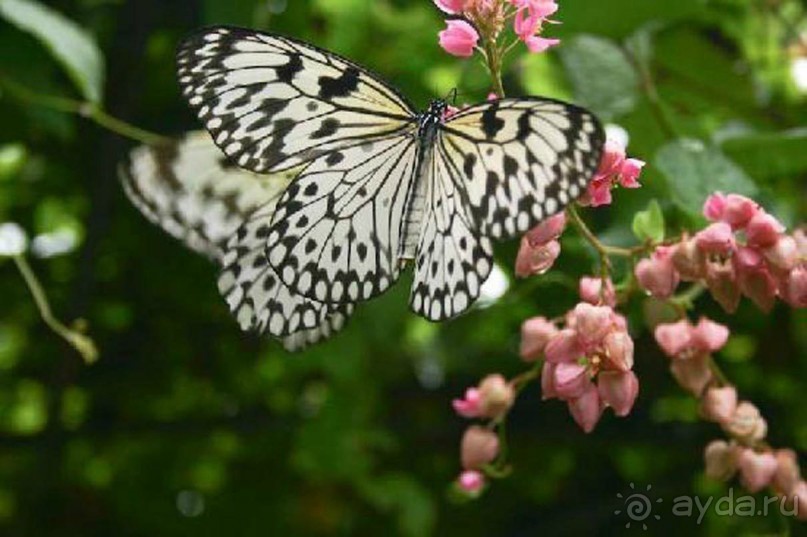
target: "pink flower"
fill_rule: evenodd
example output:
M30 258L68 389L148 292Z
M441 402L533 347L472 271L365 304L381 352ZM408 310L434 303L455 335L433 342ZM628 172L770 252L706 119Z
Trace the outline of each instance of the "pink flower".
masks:
M517 11L513 23L514 32L522 41L534 35L541 25L541 18L536 10L533 10L526 7L523 7Z
M433 0L435 4L439 9L448 14L457 14L462 12L465 8L468 0Z
M479 39L479 35L475 28L467 22L460 20L447 20L447 28L439 33L439 42L441 47L450 54L460 57L470 57L473 53Z
M707 385L711 382L713 375L708 362L708 357L704 355L698 355L688 359L676 360L671 361L670 371L680 386L694 395L699 397Z
M672 247L658 246L651 257L643 259L637 263L635 268L634 273L641 287L657 298L667 298L672 295L679 283L680 279L673 263L673 255L676 250Z
M751 246L765 248L774 245L784 231L784 227L777 219L761 210L758 210L754 216L748 221L745 229L747 242Z
M555 325L547 320L543 317L534 317L523 322L521 329L521 338L520 355L523 360L529 362L535 361L542 355L547 344L559 331Z
M782 286L782 294L785 301L793 307L798 308L802 308L807 307L807 266L798 266L788 276Z
M603 147L603 152L598 169L594 177L607 177L615 175L619 173L626 158L625 148L620 144L612 140L607 139Z
M525 44L530 52L535 53L540 53L545 51L554 46L556 46L560 43L560 39L554 38L545 38L538 36L530 36L524 40Z
M711 353L720 349L726 344L729 334L729 329L725 326L712 321L705 317L701 317L698 323L691 331L691 343L696 349L706 353Z
M744 196L736 194L728 194L726 197L726 205L722 220L727 223L735 230L744 228L748 222L752 219L759 209L758 204L752 200Z
M777 490L786 494L793 490L798 484L801 478L801 474L797 456L794 450L788 449L780 449L775 452L775 456L777 461L777 470L773 480Z
M776 472L777 466L777 461L775 456L771 452L758 453L749 448L743 448L740 452L738 459L738 464L742 481L744 486L749 492L754 493L758 492L770 484Z
M709 419L718 423L728 422L734 415L737 405L737 394L736 389L732 386L726 386L724 387L707 389L703 397L702 406L703 414Z
M589 384L585 392L578 398L568 401L569 410L576 423L582 428L584 432L589 433L593 430L603 413L604 407L599 395L598 390L594 384Z
M586 366L573 362L561 362L554 366L552 383L555 395L559 398L564 400L573 399L579 397L584 393L591 383Z
M605 281L605 288L603 292L603 278L599 277L586 277L581 278L579 284L579 292L581 300L589 303L595 305L601 304L612 307L616 306L616 299L615 290L612 282L609 277Z
M743 294L749 298L763 311L768 312L773 308L777 291L777 285L773 277L765 265L757 268L737 269L737 283Z
M682 241L675 246L672 258L673 266L678 273L681 280L688 281L696 281L704 277L705 269L705 260L703 252L698 248L695 239L685 237Z
M798 245L795 239L791 236L781 235L774 244L765 251L765 257L769 263L778 269L786 271L792 270L799 261Z
M710 225L706 228L696 234L695 239L697 245L699 249L708 254L726 255L734 248L735 242L733 233L731 227L727 224L723 222L719 222Z
M492 431L486 428L476 425L472 425L466 429L461 442L460 451L462 467L467 470L478 470L495 459L498 455L499 449L499 443L498 436Z
M604 404L612 407L616 415L622 417L626 416L630 413L639 392L639 384L638 379L632 371L603 371L598 376L598 382L597 387L600 398Z
M566 226L566 216L565 212L561 212L548 218L529 230L526 234L528 241L531 246L536 247L550 242L559 238Z
M608 332L613 329L612 321L613 310L609 307L605 306L594 306L586 302L582 302L577 304L573 311L576 324L577 340L585 346L595 346L600 344Z
M467 494L474 496L479 495L485 484L485 480L484 476L481 472L474 470L464 470L459 476L457 480L457 484L460 489Z
M527 277L534 274L542 274L548 271L552 266L560 254L561 246L557 240L553 240L547 243L536 246L531 245L526 234L522 238L516 260L515 267L515 272L518 277Z
M707 286L713 297L727 312L732 313L736 310L739 304L740 296L740 290L737 284L737 277L734 266L730 261L710 261L706 263L705 279Z
M654 333L656 341L666 355L672 358L687 358L692 347L692 325L685 319L673 323L660 324L656 326Z
M578 341L577 333L574 329L568 328L564 328L549 341L545 349L546 360L550 363L556 364L564 362L576 361L583 353L581 346Z
M608 177L599 177L595 176L593 180L589 184L586 191L580 200L580 204L584 206L598 207L611 204L612 200L611 190L613 185Z
M720 481L725 481L731 478L736 471L736 450L734 446L722 440L716 440L709 443L704 450L705 468L706 476L712 479Z
M633 158L628 158L623 163L620 169L618 182L624 188L638 188L642 186L638 181L641 171L646 164L644 161Z
M726 198L722 193L716 192L708 197L703 206L703 214L705 218L713 222L721 221L723 218L725 213L727 202Z
M734 437L746 443L762 440L767 435L767 423L760 413L757 407L748 401L743 401L737 405L734 414L731 419L727 422L722 423L724 430Z
M622 372L626 372L632 369L634 362L634 345L633 341L627 332L621 331L611 331L605 337L603 345L608 367Z
M480 383L478 387L480 399L480 408L482 417L497 418L506 413L512 405L515 399L515 391L502 375L498 374L492 374L485 377Z
M481 397L477 388L468 388L466 391L463 399L455 399L451 402L454 409L460 416L468 418L481 417Z

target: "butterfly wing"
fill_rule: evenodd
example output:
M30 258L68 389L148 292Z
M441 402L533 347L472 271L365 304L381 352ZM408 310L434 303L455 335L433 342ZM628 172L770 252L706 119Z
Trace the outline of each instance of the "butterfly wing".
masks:
M406 100L377 77L350 61L305 43L284 37L231 27L212 27L192 36L181 44L177 56L179 82L184 95L221 149L235 162L246 169L261 173L288 169L339 149L343 149L367 139L392 134L408 128L415 112Z
M584 192L598 166L605 137L599 121L587 110L551 99L526 98L498 100L482 103L463 110L450 118L442 127L442 136L438 137L437 151L451 169L451 179L458 182L456 188L462 192L477 228L481 234L497 239L513 237L528 230L543 220L560 211Z
M279 198L292 179L293 174L258 175L232 166L203 130L157 146L139 146L132 151L127 161L120 168L121 181L130 200L148 219L195 251L204 255L221 265L226 265L227 243L243 223L256 214L271 218ZM330 336L341 328L352 311L352 306L337 311L293 293L269 270L269 274L263 276L262 281L272 278L276 283L274 308L292 312L313 312L315 321L297 325L298 332L282 342L287 348L297 349ZM226 282L228 270L224 267L220 281ZM286 330L276 335L286 336L290 331Z

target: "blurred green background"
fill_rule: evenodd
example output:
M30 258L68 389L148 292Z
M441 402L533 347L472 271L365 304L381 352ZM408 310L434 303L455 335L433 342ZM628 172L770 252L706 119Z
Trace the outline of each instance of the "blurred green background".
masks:
M447 496L448 485L459 472L458 442L466 422L452 412L449 401L490 371L513 375L524 368L517 357L520 322L536 314L556 316L575 304L576 278L593 270L595 258L572 231L564 237L562 257L550 274L516 282L511 276L517 243L500 244L496 259L511 281L510 290L494 304L437 326L407 312L408 276L394 291L361 307L342 334L304 353L289 356L277 344L241 333L215 288L216 269L152 226L126 200L116 177L116 165L136 143L76 115L54 110L45 99L25 100L9 87L78 100L95 99L112 115L158 133L176 135L199 127L177 91L173 52L181 37L204 24L229 23L281 32L346 55L382 74L420 106L458 86L461 102L482 99L490 87L481 65L449 57L436 45L443 18L429 0L59 0L46 3L96 41L102 58L48 45L64 29L39 26L30 32L14 17L20 0L0 0L0 221L17 221L40 240L32 263L61 319L84 319L102 354L92 367L45 327L12 262L0 262L0 536L332 535L632 535L643 531L616 514L631 483L663 500L660 521L649 521L651 535L805 535L805 527L777 517L673 517L668 508L677 495L725 495L726 487L703 479L701 449L722 432L698 419L696 403L676 387L642 321L646 304L637 299L626 307L636 339L641 394L631 417L616 420L609 411L593 434L583 435L560 402L541 403L539 387L531 386L520 396L509 424L513 476L497 482L476 503L458 504ZM615 244L630 243L630 219L654 197L662 204L671 234L701 223L698 214L704 194L716 189L750 193L789 226L803 221L807 208L807 14L804 3L781 0L563 0L547 35L562 37L562 45L546 55L513 54L504 81L510 95L541 94L581 102L628 132L630 154L648 161L642 190L617 192L614 206L583 212L603 237ZM781 306L765 315L745 299L736 315L729 317L704 296L697 309L732 327L733 339L717 359L743 396L757 403L769 421L771 445L807 451L807 315Z

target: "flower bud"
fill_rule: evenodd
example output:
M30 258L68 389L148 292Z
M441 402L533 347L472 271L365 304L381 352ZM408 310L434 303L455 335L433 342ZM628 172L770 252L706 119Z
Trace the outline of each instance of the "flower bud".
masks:
M471 418L479 417L482 415L481 404L481 398L479 390L476 388L468 388L466 391L463 399L455 399L452 401L452 405L455 411L462 417Z
M784 494L788 493L796 487L801 479L800 469L796 453L790 449L780 449L775 452L775 456L777 461L777 469L773 481L777 490Z
M522 239L517 256L515 266L515 272L518 277L526 277L535 274L543 274L551 268L557 258L560 254L561 248L560 244L557 240L553 240L547 243L536 246L531 245L526 235Z
M672 358L677 358L686 357L687 352L692 346L692 338L693 328L687 319L683 319L674 323L658 324L653 332L657 343L665 354Z
M485 484L485 480L484 476L481 472L474 470L465 470L458 476L457 485L460 490L471 497L477 497L482 490Z
M485 377L481 382L479 386L480 406L481 415L490 418L496 418L507 412L514 402L515 396L515 392L512 386L505 379L501 374L492 374Z
M705 266L705 260L703 252L698 248L696 240L692 238L684 240L674 247L672 258L673 265L682 280L687 281L695 281L700 279L704 276Z
M672 259L675 248L659 246L650 258L642 259L636 266L634 272L637 279L641 287L657 298L667 298L672 295L679 283L679 276L673 264Z
M743 485L752 494L760 491L769 485L772 481L777 469L777 461L775 456L769 452L758 453L749 448L742 448L738 457L738 465Z
M708 353L714 352L722 348L727 342L729 335L729 329L725 326L710 320L705 317L701 317L698 323L691 331L691 344L698 350Z
M728 194L726 197L726 205L722 220L727 223L734 229L743 229L747 224L757 213L760 210L758 204L752 200L744 196L736 194Z
M726 481L732 477L736 471L736 448L723 440L716 440L709 443L704 450L705 470L706 476L713 480L722 481Z
M768 312L773 308L777 292L777 286L776 282L768 269L764 267L757 270L746 270L738 273L738 278L737 283L740 290L743 294L749 298L764 312Z
M548 362L557 364L562 362L575 361L584 353L578 341L576 329L565 328L556 334L548 343L545 349L545 357Z
M602 371L598 376L598 382L597 386L600 399L607 405L612 407L617 416L623 417L629 414L634 404L639 392L639 384L638 379L633 371Z
M702 404L702 412L706 418L718 423L725 423L732 419L735 413L737 406L737 390L732 386L719 387L715 387L707 389L703 397Z
M527 362L532 362L538 359L542 355L547 344L559 331L555 325L543 317L534 317L522 322L521 334L520 357Z
M724 310L730 313L734 313L739 305L740 297L740 289L736 282L736 274L733 264L729 262L706 262L706 280L707 286L715 300L722 306Z
M13 222L0 223L0 257L10 257L22 254L26 251L28 244L28 239L26 234L22 227Z
M499 440L497 436L493 431L477 425L474 425L467 428L461 440L461 459L462 467L467 470L477 470L491 462L498 456L499 448Z
M558 239L565 229L566 223L566 216L565 212L561 212L546 219L528 231L526 234L529 244L534 247L542 245L554 240Z
M710 225L696 234L695 239L698 248L707 255L716 255L725 256L729 254L735 245L734 235L731 227L727 224L723 222L718 222Z
M603 291L603 278L599 277L586 277L581 278L579 284L579 292L581 300L593 305L597 305L601 304L612 307L616 306L616 299L615 290L612 282L609 277L605 281L605 288Z
M586 302L581 302L576 305L574 309L574 315L576 322L575 327L577 334L577 338L585 345L596 345L600 343L612 327L611 319L614 311L609 307L605 306L594 306Z
M604 408L597 389L592 382L580 397L568 401L568 406L571 414L576 423L582 428L584 432L589 433L594 429L602 414Z
M774 245L784 231L784 227L776 218L762 211L760 211L751 219L745 231L748 245L760 248L765 248Z
M439 9L448 14L456 14L460 13L465 9L465 5L468 0L434 0L434 2Z
M591 383L588 372L586 367L575 362L561 362L554 367L553 378L553 384L555 392L558 398L566 400L576 398L581 396Z
M781 293L785 301L793 307L798 308L803 308L807 307L807 266L799 266L789 273L786 278L781 287Z
M698 397L702 394L704 389L712 379L713 375L708 363L707 357L703 355L697 355L687 359L672 360L670 368L673 376L681 387Z
M610 369L626 372L632 369L634 362L634 344L632 339L627 332L620 330L608 332L605 338L603 345L606 357L606 367Z
M721 192L716 192L708 197L705 202L703 208L703 213L704 217L713 222L721 221L723 219L727 203L726 197Z
M773 245L765 251L765 257L772 265L782 270L788 271L793 269L799 260L798 247L795 238L785 235L781 235Z
M722 424L724 429L728 433L734 437L746 443L762 440L765 436L767 432L767 424L756 406L747 401L742 401L737 407L734 414L730 420Z
M439 33L439 44L445 51L452 55L460 57L468 57L472 56L480 36L474 27L470 24L462 20L446 20L447 28Z
M622 165L618 177L618 181L621 187L631 189L640 188L641 184L637 181L646 162L635 158L627 158Z

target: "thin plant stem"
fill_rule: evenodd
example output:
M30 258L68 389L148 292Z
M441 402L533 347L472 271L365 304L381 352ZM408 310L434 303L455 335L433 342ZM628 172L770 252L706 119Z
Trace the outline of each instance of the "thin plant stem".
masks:
M48 300L44 290L24 255L15 255L13 259L29 290L39 311L41 318L50 329L65 340L79 352L86 363L90 364L96 361L98 357L98 351L92 339L81 333L66 326L54 316Z

